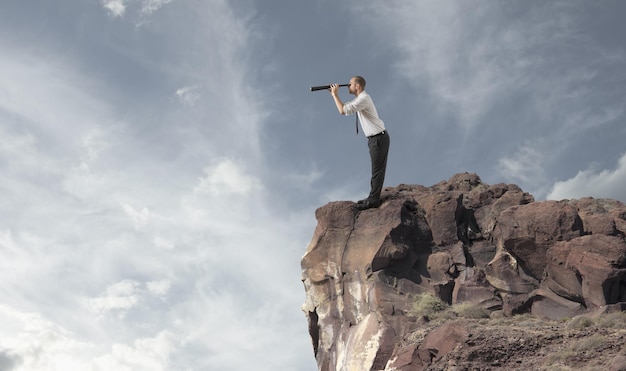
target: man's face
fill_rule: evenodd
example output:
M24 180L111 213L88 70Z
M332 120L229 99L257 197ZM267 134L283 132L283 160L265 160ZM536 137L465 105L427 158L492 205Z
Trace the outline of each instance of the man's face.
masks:
M357 85L354 79L351 79L350 81L349 92L350 94L354 94L356 93Z

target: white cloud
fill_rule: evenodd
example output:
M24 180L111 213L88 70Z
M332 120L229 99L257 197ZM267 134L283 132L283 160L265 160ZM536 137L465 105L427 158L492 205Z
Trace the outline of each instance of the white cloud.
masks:
M159 248L161 249L170 250L174 249L175 245L175 243L169 239L161 236L155 236L154 239L154 245Z
M121 206L124 211L131 221L135 229L135 230L139 230L147 225L152 222L158 222L166 219L159 215L152 212L146 207L144 207L139 210L127 203L122 203Z
M507 91L523 89L527 84L529 73L537 62L532 51L541 40L536 34L546 31L537 20L530 19L528 23L511 23L497 30L500 8L497 3L481 2L469 4L464 2L401 1L388 4L379 3L373 6L375 10L362 9L363 15L376 14L372 21L381 24L386 36L390 33L401 56L397 63L398 71L417 86L426 84L442 112L453 114L463 127L472 128L480 124L483 117ZM554 29L549 32L557 32L562 30Z
M87 160L92 161L97 160L101 152L102 152L110 146L108 139L101 129L98 128L84 135L82 140L83 146L87 153Z
M124 15L127 5L125 4L127 4L129 0L101 0L101 2L104 8L108 10L111 15L118 17L120 17Z
M316 166L307 173L290 173L285 176L286 180L295 187L301 189L309 189L319 180L323 177L324 173Z
M139 303L141 296L140 283L132 280L123 280L123 281L110 285L102 295L97 297L87 299L88 306L97 313L105 313L111 311L119 311L123 313L133 308Z
M101 0L102 5L112 16L116 17L120 17L124 16L128 6L129 2L134 1L132 0ZM144 16L148 16L155 12L165 5L173 1L174 0L141 0L140 14ZM136 2L139 2L139 0L134 0Z
M227 368L234 356L243 370L249 365L238 348L242 338L254 339L245 348L267 358L262 366L269 370L296 364L299 356L313 362L304 318L300 312L299 255L307 242L300 239L303 229L307 238L312 214L297 215L287 222L266 203L264 184L256 173L264 160L259 143L259 129L265 117L263 100L256 97L246 70L247 22L232 13L229 2L186 1L189 21L167 23L161 19L130 36L110 29L101 32L106 43L96 36L87 42L98 51L73 43L71 56L44 53L22 58L20 52L3 49L0 79L0 168L6 175L0 186L5 196L0 201L0 250L5 258L0 261L4 282L0 294L16 310L0 319L0 362L22 363L21 370L47 371L51 369L104 371L115 370L218 369L216 361ZM119 22L140 5L147 16L158 10L169 11L165 1L102 0L101 7ZM172 105L172 93L182 82L200 81L176 91L186 109ZM224 301L218 296L204 297L214 287L228 287L230 300ZM147 74L157 73L170 83L159 84L135 73L140 69ZM223 339L227 337L230 350L213 358ZM45 322L37 332L28 327L34 318ZM93 25L98 34L111 25ZM23 308L33 308L34 314L26 316ZM89 68L105 70L88 73Z
M527 184L536 186L545 180L545 172L544 168L546 155L544 149L546 146L544 140L538 139L533 142L527 142L521 146L514 152L498 161L499 172L508 179L513 179L521 181Z
M399 54L396 65L398 73L421 90L428 91L440 112L452 115L458 124L469 130L484 124L489 113L503 105L512 103L503 100L519 97L514 104L525 105L530 98L531 111L525 114L542 114L550 121L564 122L571 121L569 125L578 126L609 121L620 113L610 108L604 112L595 112L594 108L586 109L591 98L599 96L596 84L604 78L599 72L605 67L623 65L624 55L614 52L610 60L587 39L578 22L580 8L577 2L560 2L536 3L531 6L506 5L498 2L476 1L469 3L461 1L418 1L404 0L391 3L379 3L353 9L360 15L371 18L379 37L392 41L393 51Z
M182 104L188 106L193 106L196 102L201 96L199 92L200 86L196 85L191 86L187 86L177 89L175 94L179 99Z
M121 343L113 344L111 353L105 356L99 357L94 360L95 370L138 371L158 371L171 369L169 360L171 355L178 347L178 341L176 337L172 332L164 330L160 332L155 336L151 338L143 338L135 340L132 345Z
M51 165L51 161L41 154L38 146L40 145L36 137L31 133L16 129L12 130L10 128L0 127L0 135L3 139L0 143L0 156L3 158L12 159L12 161L7 161L6 165L12 172L19 173L23 173L35 170L36 171L40 170L43 174L46 170L51 168L45 165Z
M16 370L45 371L60 369L71 371L80 371L89 370L88 364L81 358L92 353L94 349L93 345L75 339L73 334L37 313L20 312L4 304L0 304L0 329L2 329L2 336L0 340L0 360L4 356Z
M626 152L619 160L616 169L606 169L598 171L590 169L579 171L576 176L564 181L556 182L546 199L556 200L580 198L589 196L597 198L611 198L626 202L626 164Z
M140 12L144 15L149 15L153 13L165 5L173 1L174 0L142 0L141 8Z
M250 195L252 192L261 188L261 182L255 177L246 173L242 165L229 158L221 158L213 165L205 169L206 176L200 179L198 184L194 189L194 194L199 195L206 195L214 197L218 197L227 195L231 196L236 195L243 196Z
M110 347L99 346L89 342L76 340L77 335L61 327L37 313L29 313L21 312L2 304L0 308L0 326L3 330L3 335L0 341L0 367L9 366L1 370L49 371L53 370L76 371L107 371L111 370L130 371L154 371L170 369L170 356L180 347L180 342L173 332L165 330L158 331L153 337L141 337L130 343L112 343ZM102 355L97 355L102 352L107 352Z
M168 292L171 286L171 282L168 280L160 280L156 281L151 281L146 284L148 291L154 295L161 297L165 296Z

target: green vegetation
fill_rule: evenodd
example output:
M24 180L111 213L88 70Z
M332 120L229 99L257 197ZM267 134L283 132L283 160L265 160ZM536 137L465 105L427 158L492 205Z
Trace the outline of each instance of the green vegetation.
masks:
M490 317L490 312L482 307L477 305L475 305L468 303L462 303L454 305L451 309L458 317L477 319L488 318Z
M626 329L626 312L617 312L600 315L596 318L592 318L584 316L580 316L572 318L567 323L567 328L585 328L590 327L603 328L622 329Z
M494 346L502 347L502 344L528 344L529 349L536 347L540 359L534 366L546 371L563 371L567 370L590 371L604 368L607 364L605 360L600 360L597 356L608 351L626 356L626 345L616 345L626 332L626 312L609 313L596 316L586 315L555 320L538 317L528 313L505 317L502 311L491 312L479 305L475 305L467 302L450 305L431 293L416 295L411 312L412 316L425 318L428 323L411 334L409 340L419 344L433 328L450 321L459 321L475 336L473 341L479 340L486 341L479 336L486 328L494 334ZM480 348L478 344L476 351L490 352L485 348ZM510 336L507 329L504 333L502 328L512 328Z
M425 317L431 320L447 320L454 319L458 317L465 318L478 319L489 318L490 312L480 306L469 303L462 303L451 306L440 299L429 293L425 293L418 296L413 308L412 314L417 317Z
M626 329L626 312L617 312L613 313L605 314L595 320L596 327L603 328L622 329Z
M418 317L426 317L432 320L432 317L436 317L437 313L445 311L449 307L447 303L429 293L419 295L413 307L413 314Z
M605 337L601 335L592 335L578 341L559 352L551 354L547 357L546 366L553 366L567 361L572 358L585 352L592 352L597 349L602 347L606 341Z

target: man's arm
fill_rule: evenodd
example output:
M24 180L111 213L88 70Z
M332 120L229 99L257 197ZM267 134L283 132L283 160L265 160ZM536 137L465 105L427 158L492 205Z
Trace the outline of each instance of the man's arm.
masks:
M344 105L338 95L339 85L335 84L331 84L330 91L335 103L338 110L341 115L344 115Z

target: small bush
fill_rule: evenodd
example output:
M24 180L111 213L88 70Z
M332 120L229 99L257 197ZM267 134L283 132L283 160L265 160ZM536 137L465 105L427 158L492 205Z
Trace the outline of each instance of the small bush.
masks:
M548 371L569 371L573 369L566 366L561 362L566 362L567 360L576 356L575 352L569 351L562 351L557 353L553 353L547 356L544 369Z
M580 316L572 318L567 324L568 329L569 328L576 329L580 329L590 327L593 325L593 321L589 318L581 316Z
M419 296L413 307L414 313L417 316L431 317L436 313L446 310L448 308L448 304L444 302L440 299L432 295L427 293Z
M606 341L603 335L593 335L582 339L572 346L573 350L578 353L584 351L589 351L601 347Z
M500 325L509 325L523 327L534 327L543 323L544 323L545 319L538 317L536 317L529 313L524 313L520 314L516 314L512 316L508 317L501 318L499 321Z
M591 352L603 346L606 342L604 336L600 335L594 335L582 339L562 350L558 352L550 354L546 359L546 366L553 366L562 362L566 362L571 359L582 353L580 352Z
M626 329L626 312L617 312L605 314L596 319L596 325L601 328Z
M594 326L598 328L626 329L626 312L616 312L612 313L604 314L598 317L593 319L588 317L582 316L574 317L567 323L567 327L572 328L585 328Z
M456 313L459 317L475 319L489 318L490 315L489 311L480 306L469 303L461 303L453 306L452 311Z

